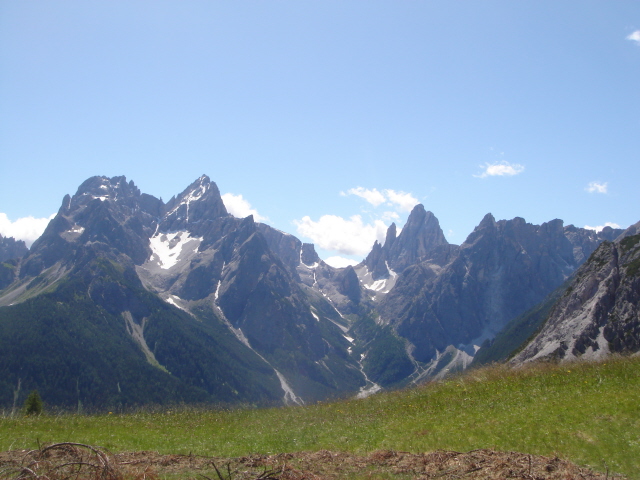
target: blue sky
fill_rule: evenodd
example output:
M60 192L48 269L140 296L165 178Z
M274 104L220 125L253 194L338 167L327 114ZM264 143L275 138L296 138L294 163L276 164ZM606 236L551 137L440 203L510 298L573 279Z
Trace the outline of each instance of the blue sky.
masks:
M315 243L322 257L342 256L359 261L392 220L402 227L413 203L420 202L437 216L450 243L461 243L488 211L500 220L521 216L535 225L558 217L575 226L630 225L640 220L640 2L634 1L348 1L46 1L0 2L0 233L30 239L59 207L63 196L91 175L125 175L145 192L168 200L205 172L217 183L230 209L240 216L252 210L274 227Z

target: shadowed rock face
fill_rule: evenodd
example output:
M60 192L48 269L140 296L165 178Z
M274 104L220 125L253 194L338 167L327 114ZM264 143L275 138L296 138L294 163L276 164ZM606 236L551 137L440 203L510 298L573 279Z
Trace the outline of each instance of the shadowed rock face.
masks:
M388 247L388 261L391 268L399 273L407 267L416 263L428 256L435 247L448 244L437 219L431 211L425 211L424 206L419 203L412 211L405 225L400 234Z
M320 258L316 252L313 244L303 243L301 251L301 256L300 258L301 262L308 266L311 266L319 262L320 262Z
M264 236L270 249L280 258L290 272L295 275L296 269L301 260L301 256L302 242L297 238L292 235L282 232L263 223L257 223L257 230Z
M473 355L472 345L479 345L486 339L493 338L508 321L540 302L578 267L584 251L589 249L592 242L601 241L595 233L572 227L568 236L560 220L554 220L538 226L526 223L522 218L497 221L488 213L460 247L438 261L424 260L406 269L399 277L395 287L380 303L379 310L383 320L393 325L399 335L407 339L415 346L414 358L427 363L450 345L461 346ZM604 232L609 235L616 232Z
M2 262L13 259L17 259L25 255L28 251L25 242L21 240L16 241L13 237L4 237L0 234L0 262Z
M406 268L425 259L439 246L448 244L440 227L437 219L432 212L425 210L423 205L419 204L414 207L400 235L396 236L397 227L394 223L388 228L384 245L375 242L372 250L363 262L372 274L374 280L388 278L390 274L389 268L396 272L401 272Z
M15 281L17 277L18 271L19 259L29 252L24 241L17 241L12 237L4 237L0 234L0 291Z

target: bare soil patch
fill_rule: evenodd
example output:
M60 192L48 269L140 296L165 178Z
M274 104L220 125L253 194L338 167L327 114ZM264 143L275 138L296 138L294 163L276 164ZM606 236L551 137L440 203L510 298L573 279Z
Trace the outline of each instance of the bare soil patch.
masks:
M65 479L136 480L166 478L212 480L317 480L350 479L528 479L532 480L561 479L623 479L620 475L600 474L558 458L484 449L467 452L439 451L421 454L383 450L364 455L327 451L287 453L274 455L253 455L235 458L208 457L189 455L162 455L155 452L135 452L111 454L97 447L71 443L48 445L33 451L12 451L0 453L0 479L36 479L61 480Z

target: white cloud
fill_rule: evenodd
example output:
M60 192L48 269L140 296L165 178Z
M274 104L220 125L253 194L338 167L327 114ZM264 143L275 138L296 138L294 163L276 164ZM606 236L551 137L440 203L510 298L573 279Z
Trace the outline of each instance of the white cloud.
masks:
M338 268L344 268L350 265L353 266L357 265L359 262L355 261L355 260L339 256L333 256L323 260L328 264L333 267Z
M386 211L382 214L381 218L386 221L392 221L399 220L400 218L399 214L397 212L391 211Z
M615 229L618 228L622 228L618 224L611 222L606 222L605 225L592 227L592 226L585 225L584 227L585 229L594 230L599 233L604 227L608 226Z
M637 30L635 31L626 37L627 40L633 41L640 45L640 30Z
M590 193L601 193L606 194L608 190L608 183L606 182L602 183L598 182L590 182L586 188L585 186L585 190Z
M376 207L380 205L386 201L385 196L379 191L375 188L373 189L366 189L362 187L350 188L346 193L342 192L341 191L341 195L345 196L349 194L358 196L364 199L369 203Z
M340 193L341 196L354 195L362 198L375 207L385 205L387 210L373 214L371 219L366 224L360 215L356 215L346 218L334 215L324 215L317 221L312 220L308 215L299 220L294 220L298 234L310 239L321 249L332 251L344 255L367 255L375 241L384 242L388 226L391 222L400 220L401 216L399 212L410 212L419 201L410 193L388 189L380 190L376 188L368 189L359 186ZM335 258L336 265L346 266L340 256Z
M17 240L24 240L26 244L29 248L33 243L44 231L50 220L54 218L56 214L53 214L47 218L35 218L31 216L17 219L15 222L11 222L5 213L0 213L0 233L5 237L13 237Z
M384 191L390 203L398 206L400 210L410 212L413 208L413 207L419 203L419 201L409 193L407 193L400 191L397 192L393 190L388 189Z
M411 211L414 206L420 202L412 194L401 191L397 191L390 189L385 189L382 192L375 188L371 189L366 189L362 187L350 188L347 192L341 192L341 196L352 195L359 196L375 207L377 207L385 203L391 207L395 206L402 211ZM385 212L386 216L389 212Z
M360 215L355 215L347 219L333 215L323 215L317 222L306 216L299 220L294 220L298 234L310 239L321 249L333 251L346 255L367 255L376 239L382 243L385 238L387 227L382 220L376 220L371 224L364 224Z
M238 218L244 218L250 215L253 215L255 222L262 222L269 219L260 215L256 210L252 208L249 202L241 195L235 195L231 193L226 193L221 196L227 210L230 214Z
M480 174L472 176L479 178L485 178L491 176L514 176L519 174L524 171L525 167L519 164L512 164L503 161L491 164L489 163L479 166L485 170Z

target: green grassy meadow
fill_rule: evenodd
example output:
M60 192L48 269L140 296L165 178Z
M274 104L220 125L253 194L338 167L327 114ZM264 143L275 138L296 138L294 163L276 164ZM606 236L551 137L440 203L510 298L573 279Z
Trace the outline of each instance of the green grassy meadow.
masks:
M252 453L272 453L327 449L363 453L381 449L391 449L418 453L442 449L464 451L480 448L492 448L544 455L555 455L598 471L621 473L633 478L640 478L640 357L611 359L603 363L541 364L512 371L503 366L493 366L471 371L458 377L412 389L379 394L366 399L323 403L308 406L266 409L213 410L178 408L157 413L145 412L88 416L78 415L43 415L39 417L0 418L0 449L31 449L39 443L70 441L92 444L114 451L151 450L165 453L219 456L240 456Z

